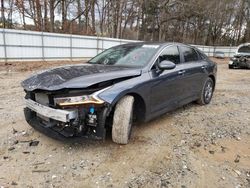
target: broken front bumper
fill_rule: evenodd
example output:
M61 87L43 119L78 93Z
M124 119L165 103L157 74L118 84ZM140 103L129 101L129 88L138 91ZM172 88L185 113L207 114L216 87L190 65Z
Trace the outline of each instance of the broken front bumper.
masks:
M26 107L39 114L45 117L59 121L67 123L68 122L70 122L70 120L77 118L77 111L73 110L66 110L54 109L40 104L30 99L25 99L25 101Z
M50 137L62 140L66 138L74 138L78 137L84 138L102 140L100 139L105 139L106 131L105 124L107 112L107 108L103 107L98 114L98 122L96 126L89 126L79 123L79 113L77 109L67 110L55 109L41 104L34 101L30 99L25 99L26 108L24 108L24 112L26 121L34 128ZM84 126L80 132L79 130L79 126Z

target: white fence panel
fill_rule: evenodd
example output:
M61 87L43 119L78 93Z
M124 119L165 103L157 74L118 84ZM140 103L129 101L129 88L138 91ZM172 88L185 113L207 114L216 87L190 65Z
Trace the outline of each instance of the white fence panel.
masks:
M5 56L4 51L4 47L2 46L0 46L0 58L4 58Z
M1 31L0 36L0 45L4 45L3 36L4 35ZM2 56L1 55L1 57L2 57Z
M131 42L137 42L139 41L129 40L117 39L102 37L85 36L65 34L59 34L44 32L27 31L19 30L4 29L0 29L0 61L17 60L31 60L72 59L88 59L93 57L104 50L114 46ZM217 46L219 47L210 46L192 45L197 47L207 55L209 56L213 56L215 51L219 51L224 52L226 57L232 57L238 47Z
M47 59L65 59L63 58L69 59L70 57L70 50L67 48L45 48L44 51L44 57Z
M107 49L113 46L119 45L120 43L115 42L117 41L110 41L104 40L103 43L103 49Z
M42 57L42 53L40 49L41 48L33 47L27 47L21 46L23 47L13 46L6 46L7 54L8 59L39 59Z
M47 47L51 47L49 46L56 47L66 47L70 48L70 38L63 37L51 36L45 35L43 36L44 46Z
M42 46L42 41L40 36L38 35L25 35L27 34L23 35L22 33L7 33L6 31L5 36L5 40L7 45L11 45L28 46Z
M73 49L73 54L72 54L74 58L78 58L80 59L84 58L88 59L93 57L97 54L97 50L95 49Z

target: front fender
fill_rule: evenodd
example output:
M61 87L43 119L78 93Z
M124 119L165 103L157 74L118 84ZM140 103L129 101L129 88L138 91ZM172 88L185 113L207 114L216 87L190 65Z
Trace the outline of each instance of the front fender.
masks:
M150 81L150 77L148 73L145 73L138 77L137 77L127 80L117 83L108 89L98 95L98 97L105 101L111 105L111 107L114 107L117 102L124 96L129 94L133 94L137 95L141 97L145 103L146 109L148 109L149 102L150 98L150 88L148 84Z

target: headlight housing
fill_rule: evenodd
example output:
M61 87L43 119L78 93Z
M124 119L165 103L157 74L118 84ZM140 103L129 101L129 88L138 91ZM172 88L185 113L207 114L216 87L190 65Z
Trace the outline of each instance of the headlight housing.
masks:
M99 98L92 95L83 95L81 96L68 97L56 98L54 100L55 104L56 104L63 107L68 106L90 104L103 104L104 102L103 100L99 99Z
M98 95L98 94L111 87L108 87L101 90L90 95L83 95L79 96L65 97L54 98L54 103L62 107L73 106L83 105L88 104L97 104L99 105L104 104L105 101L99 98Z

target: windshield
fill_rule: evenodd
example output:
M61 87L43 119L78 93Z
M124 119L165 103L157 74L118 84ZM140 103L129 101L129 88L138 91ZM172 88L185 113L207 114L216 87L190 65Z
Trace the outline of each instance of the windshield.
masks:
M88 63L93 64L114 65L130 67L142 67L146 65L152 57L157 51L159 47L159 45L147 45L139 44L141 45L135 44L137 45L126 45L114 47L107 50L106 50L89 61Z
M247 46L243 46L238 49L238 53L250 53L250 45L245 45Z

